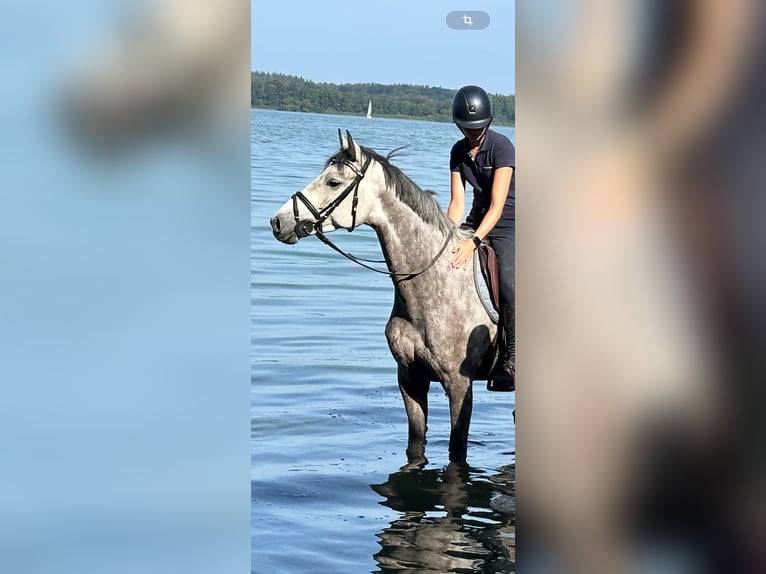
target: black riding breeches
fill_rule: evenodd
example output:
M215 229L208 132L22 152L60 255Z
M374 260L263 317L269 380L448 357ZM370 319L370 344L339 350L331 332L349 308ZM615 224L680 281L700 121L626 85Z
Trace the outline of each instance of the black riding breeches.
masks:
M500 295L502 304L515 306L515 221L507 223L503 221L503 227L494 229L487 235L490 243L496 253L499 271Z

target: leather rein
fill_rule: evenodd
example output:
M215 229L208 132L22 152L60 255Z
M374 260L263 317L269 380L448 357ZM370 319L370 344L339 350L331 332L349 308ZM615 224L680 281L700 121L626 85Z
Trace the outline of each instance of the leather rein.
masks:
M346 198L353 192L351 211L352 219L352 226L346 230L352 232L356 226L356 217L358 202L358 193L359 185L371 163L371 157L367 156L362 168L358 169L352 162L344 161L343 164L351 169L357 176L325 207L318 210L302 192L296 192L292 197L296 236L302 238L314 234L324 243L349 260L371 271L402 280L414 278L431 268L442 255L453 235L453 230L448 233L442 246L433 258L423 267L411 272L399 272L379 269L371 266L366 263L388 263L384 260L371 260L358 257L344 251L332 242L322 231L323 224ZM299 214L299 201L313 214L314 220L301 220Z

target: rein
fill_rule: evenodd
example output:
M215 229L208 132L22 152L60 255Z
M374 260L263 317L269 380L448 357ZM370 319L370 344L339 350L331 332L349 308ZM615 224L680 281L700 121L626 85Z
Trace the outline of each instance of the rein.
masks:
M449 242L453 235L453 232L448 233L442 246L433 258L424 266L416 271L408 272L401 272L381 270L366 264L364 261L375 263L383 263L386 261L372 261L356 257L352 254L344 251L336 245L318 228L315 235L324 243L351 261L365 268L374 272L386 275L392 278L399 277L400 281L414 278L420 275L432 267L441 256L445 250Z
M292 196L296 235L301 238L314 234L324 243L349 260L369 270L394 278L398 277L400 281L414 278L431 268L442 255L454 233L451 229L448 233L442 246L434 257L424 266L418 270L407 273L378 269L365 263L385 263L385 261L375 261L357 257L350 253L344 251L332 242L322 231L322 225L353 190L352 208L351 206L352 226L346 230L352 232L356 226L356 217L358 202L358 192L359 184L364 177L371 162L371 157L368 155L360 171L352 162L342 162L356 173L356 177L324 209L318 210L302 192L297 192ZM301 220L299 216L298 201L304 204L316 220Z

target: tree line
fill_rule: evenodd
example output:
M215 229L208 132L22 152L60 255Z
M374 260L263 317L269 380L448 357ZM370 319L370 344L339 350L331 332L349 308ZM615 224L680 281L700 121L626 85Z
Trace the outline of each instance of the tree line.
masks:
M369 99L373 101L373 115L377 116L451 122L451 103L455 90L436 87L402 84L389 85L370 83L342 84L318 83L295 76L273 73L251 72L251 107L277 110L340 114L362 115L366 113ZM515 125L515 95L491 94L494 114L494 122L503 125Z

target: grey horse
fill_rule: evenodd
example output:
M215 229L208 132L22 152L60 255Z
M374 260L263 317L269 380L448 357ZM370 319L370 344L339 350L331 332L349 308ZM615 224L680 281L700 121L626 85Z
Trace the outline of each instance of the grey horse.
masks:
M486 379L495 351L496 327L478 297L471 269L453 269L450 264L453 244L467 236L455 227L430 193L421 189L385 157L355 143L348 130L344 138L339 131L340 150L328 160L324 169L306 188L292 196L271 218L272 233L281 242L293 244L303 237L314 235L349 258L366 267L371 267L335 246L325 235L339 228L351 230L360 225L368 225L376 231L395 291L394 304L385 332L390 350L397 363L398 382L408 418L408 459L411 463L424 459L428 412L427 397L431 380L440 382L449 398L451 425L449 447L450 461L465 462L472 406L472 380Z

